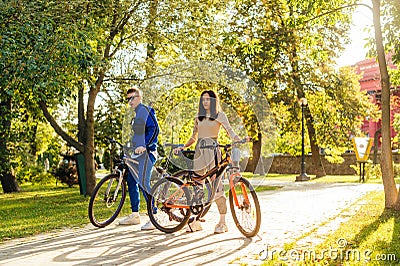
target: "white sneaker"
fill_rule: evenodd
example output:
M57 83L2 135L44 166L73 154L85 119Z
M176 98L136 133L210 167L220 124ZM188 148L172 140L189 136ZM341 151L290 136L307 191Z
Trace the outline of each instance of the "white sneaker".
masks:
M214 233L217 234L224 233L228 231L228 229L225 223L220 223L216 225L215 228Z
M141 223L140 220L140 216L138 212L134 212L125 218L123 220L119 221L119 225L136 225Z
M156 229L156 228L150 220L140 228L142 229L140 230L152 230Z
M186 230L186 232L192 232L201 231L202 229L201 223L197 220L194 220L192 223L188 223Z

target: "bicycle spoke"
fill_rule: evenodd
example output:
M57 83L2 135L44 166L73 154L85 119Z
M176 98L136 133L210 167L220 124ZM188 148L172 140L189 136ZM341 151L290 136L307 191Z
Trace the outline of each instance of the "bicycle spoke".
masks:
M189 204L189 196L186 188L181 186L183 182L179 181L173 182L166 179L162 179L154 185L152 191L148 208L149 217L155 226L160 230L167 233L171 233L180 230L186 223L190 216L190 212L188 208Z
M92 224L98 227L104 227L108 225L114 221L118 215L122 208L126 197L126 184L123 182L119 183L119 176L115 174L111 174L103 178L97 185L94 190L90 200L89 205L88 212L89 218Z
M231 183L231 187L229 193L229 197L230 207L232 214L234 220L237 227L242 234L248 237L255 236L258 232L260 227L261 221L261 214L258 199L253 187L251 185L246 179L242 178L235 178L235 180Z

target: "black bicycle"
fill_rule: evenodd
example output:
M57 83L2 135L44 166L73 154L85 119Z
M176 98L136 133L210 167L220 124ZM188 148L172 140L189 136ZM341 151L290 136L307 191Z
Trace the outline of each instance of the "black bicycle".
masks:
M115 167L113 173L107 175L100 180L96 186L89 201L88 214L90 221L94 226L102 228L112 223L118 216L126 200L127 188L127 177L129 169L127 162L131 165L138 164L137 160L134 159L143 155L135 155L129 158L124 155L124 148L122 144L111 138L107 138L110 143L114 145L116 144L120 146L121 150L119 157L114 160ZM156 166L156 175L151 180L151 184L153 184L160 180L161 180L170 175L163 167ZM139 182L138 183L147 200L150 198L148 192L144 189L145 185ZM171 144L165 144L164 146L176 147ZM167 170L169 161L168 159L165 167ZM172 154L172 149L169 156L169 158ZM211 189L208 185L207 189ZM146 201L148 207L148 201Z
M88 215L91 223L97 227L104 227L112 223L118 216L125 202L127 191L127 184L126 182L129 169L127 162L128 158L124 156L123 145L117 141L111 138L107 138L112 145L120 145L121 151L118 158L114 158L114 163L115 167L113 173L107 175L98 182L90 198L88 209ZM137 157L129 158L130 162L131 164L139 163L134 159L142 155L137 155ZM143 193L146 191L142 189Z

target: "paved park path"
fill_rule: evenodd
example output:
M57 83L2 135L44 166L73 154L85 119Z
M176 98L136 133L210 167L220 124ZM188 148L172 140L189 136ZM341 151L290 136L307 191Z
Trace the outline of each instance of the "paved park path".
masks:
M53 233L42 234L34 237L12 240L0 245L0 265L136 265L216 265L239 264L258 265L263 263L267 253L295 240L306 248L311 248L323 240L325 236L337 229L341 222L345 222L363 203L361 198L370 191L384 190L382 185L362 184L326 184L311 182L288 182L266 181L263 184L283 186L281 189L259 193L259 198L262 205L262 223L259 235L251 239L242 236L234 224L229 212L227 216L229 233L215 235L213 230L218 218L218 213L215 203L206 216L206 220L203 224L204 231L192 233L187 233L183 230L172 234L167 234L157 231L140 231L140 226L119 226L115 223L103 229L98 229L89 224L86 228L70 229ZM309 232L314 232L305 237L301 237ZM147 220L144 214L142 218L142 222Z

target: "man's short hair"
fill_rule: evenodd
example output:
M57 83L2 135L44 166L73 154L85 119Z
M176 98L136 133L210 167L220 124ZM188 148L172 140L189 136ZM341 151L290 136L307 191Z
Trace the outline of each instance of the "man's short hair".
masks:
M129 89L128 88L127 95L133 93L138 93L139 96L142 96L143 94L143 92L139 89L135 87L133 87Z

